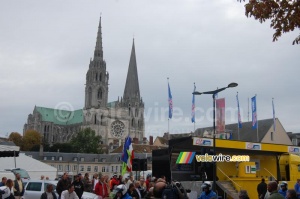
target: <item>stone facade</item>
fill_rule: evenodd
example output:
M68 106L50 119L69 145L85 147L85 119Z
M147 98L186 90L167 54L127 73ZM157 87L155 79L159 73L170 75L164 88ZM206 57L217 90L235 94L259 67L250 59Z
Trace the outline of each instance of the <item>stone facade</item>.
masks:
M109 78L109 74L106 70L106 63L103 56L101 18L100 18L94 55L89 64L88 70L86 74L85 101L84 108L79 110L69 111L43 107L35 107L32 114L28 115L27 123L24 126L24 132L30 129L36 130L43 135L45 142L52 144L60 142L68 142L80 129L89 127L95 130L96 134L102 136L103 144L107 145L111 150L121 145L121 140L124 140L129 134L132 138L136 138L141 141L144 137L144 103L140 95L135 49L135 45L133 41L126 82L123 97L112 102L108 102Z

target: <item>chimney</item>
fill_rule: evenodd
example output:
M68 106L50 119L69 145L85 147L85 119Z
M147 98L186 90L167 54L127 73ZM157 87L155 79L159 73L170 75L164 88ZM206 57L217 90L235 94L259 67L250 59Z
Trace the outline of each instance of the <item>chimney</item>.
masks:
M153 145L153 136L150 136L149 139L149 145Z
M138 138L133 138L133 142L134 144L138 144Z

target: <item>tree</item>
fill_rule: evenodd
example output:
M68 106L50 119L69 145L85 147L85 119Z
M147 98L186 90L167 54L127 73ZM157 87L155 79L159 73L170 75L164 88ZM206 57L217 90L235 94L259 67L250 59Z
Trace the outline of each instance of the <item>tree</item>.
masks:
M90 128L86 128L82 130L73 138L72 139L70 143L71 143L73 148L73 152L82 153L102 153L101 149L99 143L100 145L101 140L101 136L96 135L95 131Z
M23 145L22 150L27 151L31 151L34 146L42 144L41 143L41 137L40 133L34 130L27 130L24 135L23 138Z
M276 30L273 36L273 42L278 40L282 33L286 33L300 28L300 0L250 0L245 6L245 13L248 18L252 16L261 23L265 22L266 20L270 19L271 21L270 27ZM293 41L293 45L300 43L300 33L299 36ZM237 0L241 2L243 0Z
M50 147L49 150L51 152L59 152L57 151L62 152L70 153L74 152L73 149L73 147L71 143L54 143L56 144L52 144L54 145Z
M12 132L9 136L8 140L14 142L14 143L16 146L20 146L21 148L22 142L22 135L21 135L17 132Z

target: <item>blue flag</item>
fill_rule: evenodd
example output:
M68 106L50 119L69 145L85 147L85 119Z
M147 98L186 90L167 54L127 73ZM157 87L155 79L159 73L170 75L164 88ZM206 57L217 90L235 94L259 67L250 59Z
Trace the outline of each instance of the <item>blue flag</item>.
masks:
M236 96L237 101L238 113L238 127L241 128L242 128L242 124L240 112L240 106L239 105L238 92Z
M257 111L256 100L256 96L255 96L251 98L252 110L252 129L257 129Z
M169 111L169 118L171 119L172 118L173 108L172 96L171 91L169 84L168 82L168 97Z
M274 133L276 130L276 124L275 113L274 102L272 98L272 102L273 114L273 127Z
M195 123L195 96L193 93L192 102L192 110L191 119L192 123ZM196 89L195 83L194 86L194 93Z

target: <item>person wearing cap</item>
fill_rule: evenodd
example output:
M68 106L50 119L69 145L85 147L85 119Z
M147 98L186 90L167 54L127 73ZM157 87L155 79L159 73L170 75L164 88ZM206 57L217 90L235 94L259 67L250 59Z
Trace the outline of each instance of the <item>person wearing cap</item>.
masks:
M278 192L280 194L286 198L287 190L288 190L288 186L287 182L283 181L282 181L280 185L280 188Z
M73 185L75 190L74 190L79 198L81 198L83 194L84 190L84 185L81 179L81 175L82 176L80 172L79 174L75 176L75 179L72 184Z
M123 184L119 185L116 187L116 194L114 198L115 199L132 199L131 195L130 197L128 193L127 194L127 189L125 185Z
M213 191L211 190L211 186L210 182L205 182L201 185L202 191L202 192L200 196L199 195L198 199L217 199L217 194Z

